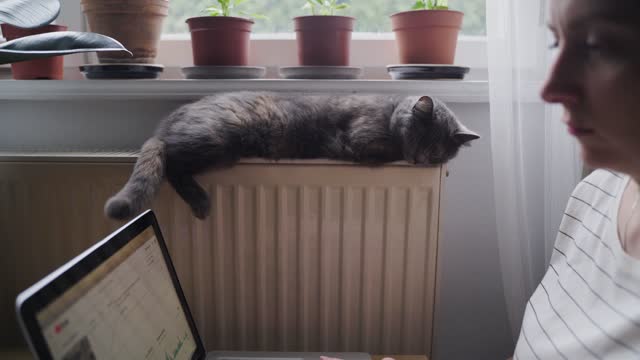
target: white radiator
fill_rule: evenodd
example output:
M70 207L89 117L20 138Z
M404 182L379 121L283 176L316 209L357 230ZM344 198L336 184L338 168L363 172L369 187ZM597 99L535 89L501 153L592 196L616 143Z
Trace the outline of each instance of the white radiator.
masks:
M212 197L212 214L205 222L194 218L182 200L166 184L153 206L200 333L208 350L357 351L379 354L431 354L435 294L440 194L443 169L392 165L373 169L335 162L317 161L269 163L258 161L245 161L233 168L212 172L198 179ZM0 162L0 236L4 250L0 255L0 271L2 290L0 294L0 347L20 344L13 308L16 294L120 225L104 218L102 210L105 200L119 189L129 176L132 163L17 161Z

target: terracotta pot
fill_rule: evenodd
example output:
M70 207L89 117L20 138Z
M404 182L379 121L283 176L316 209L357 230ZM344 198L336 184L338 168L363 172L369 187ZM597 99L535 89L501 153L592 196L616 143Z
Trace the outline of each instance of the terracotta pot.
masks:
M81 0L82 9L86 17L90 31L109 36L121 42L134 55L132 56L124 52L101 52L97 53L98 58L101 63L154 63L157 52L157 45L162 32L162 24L164 19L168 14L169 0Z
M19 62L11 64L12 73L14 79L19 80L49 79L58 80L63 79L64 71L64 56L56 56L47 58ZM67 31L67 26L59 25L48 25L32 29L26 29L20 28L7 24L0 24L3 35L8 41L27 36L50 32L63 31Z
M400 63L407 64L453 64L455 56L458 34L461 27L463 16L463 12L448 10L416 10L397 13L391 15L392 29L395 33L399 54Z
M199 66L244 66L248 65L249 53L249 44L251 29L254 22L248 19L235 17L213 16L203 16L190 18L186 20L190 30L194 65Z
M344 16L302 16L294 18L294 27L296 34L299 65L306 66L348 66L349 64L351 38L356 18Z

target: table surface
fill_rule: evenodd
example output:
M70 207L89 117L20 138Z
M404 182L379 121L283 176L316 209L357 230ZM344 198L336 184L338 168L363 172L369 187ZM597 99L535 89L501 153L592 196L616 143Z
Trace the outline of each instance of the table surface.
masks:
M27 349L0 349L0 360L29 360L34 359L30 353ZM371 355L371 360L381 360L384 358L391 358L395 360L428 360L427 356L423 355Z

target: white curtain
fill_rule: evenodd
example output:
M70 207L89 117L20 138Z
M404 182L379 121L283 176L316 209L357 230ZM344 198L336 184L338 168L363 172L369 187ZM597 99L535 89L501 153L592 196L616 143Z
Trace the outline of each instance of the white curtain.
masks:
M487 0L487 33L488 41L492 154L499 254L506 304L513 337L517 338L526 303L547 269L548 261L565 205L573 188L580 179L582 166L576 141L569 136L566 128L560 120L562 110L557 106L544 105L539 94L551 61L551 52L548 47L552 40L546 26L547 7L544 0Z

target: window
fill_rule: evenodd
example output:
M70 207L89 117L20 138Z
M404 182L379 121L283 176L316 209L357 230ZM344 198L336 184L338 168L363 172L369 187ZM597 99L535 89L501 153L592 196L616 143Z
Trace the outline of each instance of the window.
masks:
M304 0L247 0L240 8L248 13L258 13L267 16L269 20L256 20L252 30L255 34L293 33L293 17L308 14L307 10L302 8L305 2ZM351 0L349 9L339 14L356 17L356 25L355 32L366 33L391 33L391 26L389 15L401 11L407 10L413 4L413 0ZM165 21L164 34L187 34L188 30L185 21L188 17L204 15L203 9L218 2L214 0L170 0L170 14ZM485 10L486 0L449 0L450 9L463 11L465 14L462 35L485 36Z
M356 26L351 45L351 65L366 67L365 74L367 78L389 78L384 66L397 63L396 47L389 17L392 13L407 10L415 0L349 0L350 8L342 14L356 17ZM278 67L297 64L297 54L292 17L308 14L307 10L302 8L306 0L246 0L241 9L251 13L259 13L267 16L270 20L256 20L253 29L249 64L263 66L274 69ZM216 0L170 0L169 16L165 20L163 38L158 47L157 63L165 65L168 74L174 67L175 76L180 77L179 67L193 65L188 29L185 20L190 17L204 15L203 11L207 6L217 3ZM449 0L450 9L462 10L465 14L456 54L456 65L471 67L475 79L486 80L487 56L485 36L486 32L486 0ZM84 23L80 6L81 0L64 0L63 10L59 19L60 23L75 24L80 30L80 24ZM66 64L79 64L97 61L94 54L84 55L66 56ZM274 71L267 76L278 76Z

